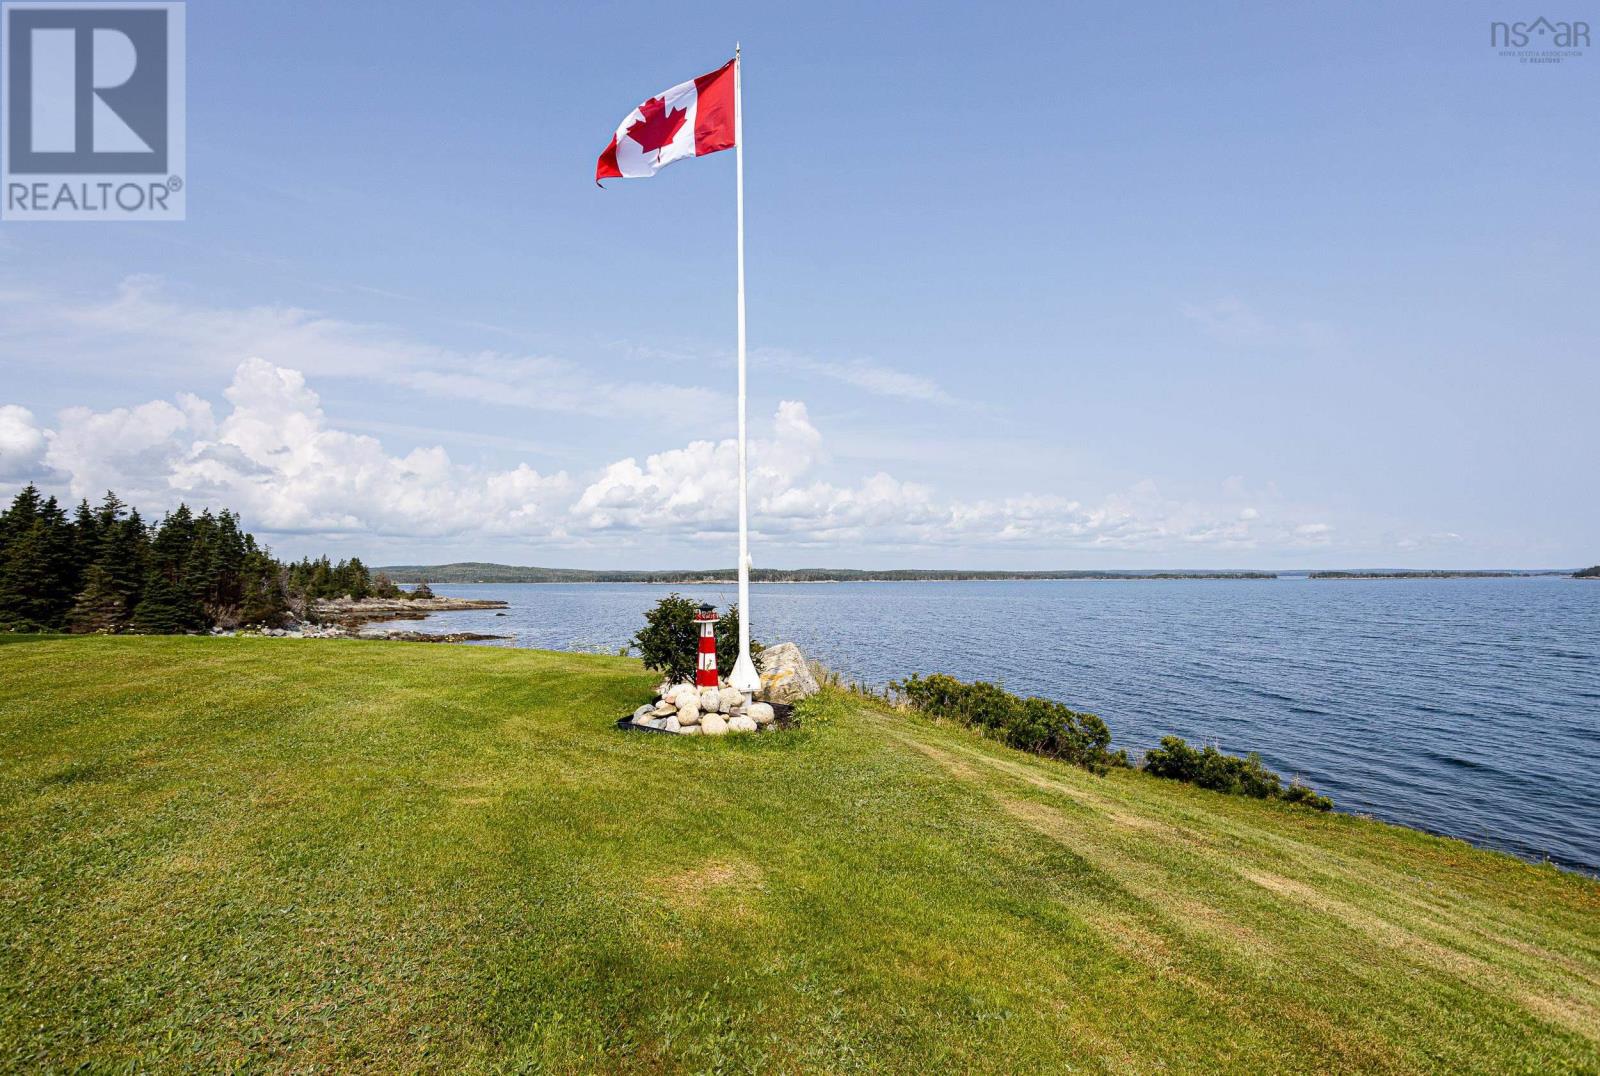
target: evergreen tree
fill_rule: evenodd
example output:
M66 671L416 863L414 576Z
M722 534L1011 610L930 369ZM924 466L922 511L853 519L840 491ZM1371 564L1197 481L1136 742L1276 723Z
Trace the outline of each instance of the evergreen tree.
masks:
M108 491L97 513L100 541L94 562L105 568L115 583L130 599L138 595L144 572L144 548L147 538L145 525L137 510L129 510L114 492Z
M334 564L325 556L285 567L241 527L238 515L228 510L196 514L182 504L151 529L111 491L96 508L81 500L71 517L54 501L29 484L0 515L0 630L100 632L136 631L162 633L202 630L210 625L281 624L287 614L318 599L346 595L362 598L372 593L372 575L358 557Z
M193 515L186 505L180 504L177 510L168 514L154 532L147 555L143 590L133 612L132 627L139 632L165 634L197 630L205 625L204 613L195 591L201 585L200 572L196 571L198 531Z
M15 497L12 504L0 517L0 628L16 631L50 631L62 628L75 588L75 570L72 528L53 497L42 501L37 488L30 484Z
M74 604L68 619L68 630L77 633L110 633L119 630L127 621L130 615L126 595L116 587L110 573L101 564L93 564L87 571L85 584Z
M253 536L246 534L241 576L241 593L238 617L241 624L274 624L280 622L289 610L288 582L289 570L271 558L267 552L257 548Z
M75 511L72 524L73 559L75 591L81 588L87 580L88 572L95 560L99 546L100 534L97 518L86 499L81 499Z
M43 504L36 528L42 545L46 582L38 596L47 612L45 623L52 632L61 630L81 580L74 540L75 536L73 526L53 496Z
M237 516L224 509L214 520L206 513L200 517L201 529L211 528L204 559L200 599L202 605L213 620L236 620L244 597L246 558L245 536L239 530Z
M371 588L371 595L378 598L389 599L394 599L402 596L403 592L386 573L380 572L372 579Z
M340 561L334 571L333 584L334 596L349 596L358 600L368 597L371 591L371 578L369 572L359 558L352 558L348 561Z

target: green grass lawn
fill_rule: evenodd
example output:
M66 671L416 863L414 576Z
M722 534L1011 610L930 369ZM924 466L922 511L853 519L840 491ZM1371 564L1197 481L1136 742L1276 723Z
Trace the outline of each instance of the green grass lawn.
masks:
M88 638L10 641L0 647L0 1069L335 1069L747 1071L1600 1071L1600 883L1369 820L1227 797L1123 771L1102 779L839 694L818 699L799 732L720 740L618 733L611 721L647 698L653 679L631 660L533 651L311 640Z

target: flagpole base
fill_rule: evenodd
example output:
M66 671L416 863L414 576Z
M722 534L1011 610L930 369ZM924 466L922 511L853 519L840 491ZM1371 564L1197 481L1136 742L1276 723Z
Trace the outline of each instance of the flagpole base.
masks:
M742 651L729 677L729 685L741 692L753 695L761 689L761 680L748 651Z

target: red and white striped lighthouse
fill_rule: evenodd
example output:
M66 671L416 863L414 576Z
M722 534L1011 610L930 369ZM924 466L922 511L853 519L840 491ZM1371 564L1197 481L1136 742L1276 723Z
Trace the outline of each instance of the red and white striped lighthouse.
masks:
M707 604L701 604L694 618L699 626L698 652L696 686L702 688L718 686L718 675L714 627L718 620L714 606Z

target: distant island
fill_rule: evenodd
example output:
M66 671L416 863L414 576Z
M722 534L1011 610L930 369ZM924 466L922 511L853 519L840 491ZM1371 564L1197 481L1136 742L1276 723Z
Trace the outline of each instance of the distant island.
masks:
M1569 574L1564 570L1357 570L1342 571L1313 571L1307 574L1310 579L1442 579L1471 578L1518 578Z
M638 583L683 585L733 582L737 577L735 569L675 570L590 570L534 567L478 562L462 562L438 565L394 565L379 569L398 583ZM753 569L751 581L766 583L833 582L1069 580L1169 580L1179 579L1276 580L1277 573L1252 571L997 571L975 570L871 570L812 568L804 569Z
M1573 578L1587 579L1596 578L1600 578L1600 565L1596 565L1578 571L1573 574Z

